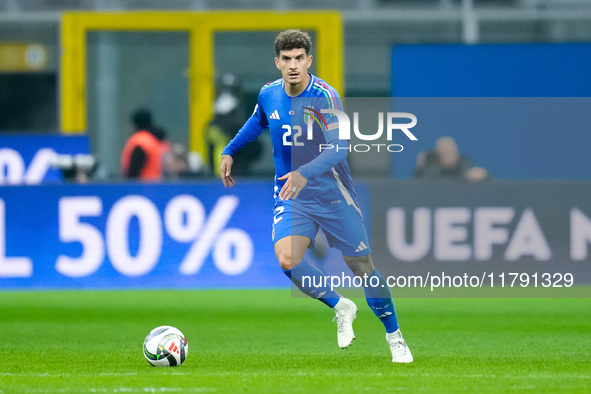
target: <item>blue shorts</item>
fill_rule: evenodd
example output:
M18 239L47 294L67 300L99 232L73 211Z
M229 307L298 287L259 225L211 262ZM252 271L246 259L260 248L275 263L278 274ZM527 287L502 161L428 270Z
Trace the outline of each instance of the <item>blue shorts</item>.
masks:
M319 227L323 230L330 246L339 249L345 256L352 257L362 256L371 253L369 242L364 222L360 211L357 205L349 205L345 208L336 211L321 213L312 213L299 209L292 209L292 204L277 199L273 211L273 229L272 234L273 244L283 237L298 235L309 237L313 246Z

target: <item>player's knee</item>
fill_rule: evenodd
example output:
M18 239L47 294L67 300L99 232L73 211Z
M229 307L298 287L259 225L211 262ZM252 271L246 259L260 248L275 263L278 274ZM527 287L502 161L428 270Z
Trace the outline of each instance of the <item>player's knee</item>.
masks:
M345 261L355 276L359 277L363 277L364 275L368 276L372 274L375 268L371 259L370 254L365 256L355 257L345 257Z
M300 261L293 258L291 251L287 250L289 251L276 251L276 255L280 265L283 270L288 270L296 266Z
M285 270L291 269L298 265L302 260L307 247L310 241L308 237L286 237L277 241L274 246L275 252L281 268Z
M278 260L280 265L283 270L287 270L291 269L291 258L289 255L285 254L282 254L277 256Z
M359 277L370 276L373 271L368 268L367 265L363 264L351 264L349 266L351 270L356 277Z

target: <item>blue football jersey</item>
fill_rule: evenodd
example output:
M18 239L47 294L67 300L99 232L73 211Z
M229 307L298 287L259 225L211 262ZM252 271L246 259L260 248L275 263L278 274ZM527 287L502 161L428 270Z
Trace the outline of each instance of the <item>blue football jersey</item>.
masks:
M257 138L266 128L270 129L275 169L275 198L278 199L278 194L285 182L276 179L292 171L298 171L309 181L295 200L290 200L293 205L311 212L322 212L338 210L352 204L357 204L350 171L346 161L348 141L339 139L338 120L334 114L323 112L323 110L342 109L338 94L332 87L318 77L310 74L310 81L305 90L297 97L291 97L285 91L283 78L266 84L260 91L254 112L237 134L224 149L223 154L233 155L249 142Z

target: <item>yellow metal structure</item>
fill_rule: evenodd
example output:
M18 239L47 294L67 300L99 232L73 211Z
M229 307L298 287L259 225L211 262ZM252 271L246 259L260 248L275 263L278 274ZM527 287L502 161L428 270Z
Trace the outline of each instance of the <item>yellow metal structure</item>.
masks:
M339 12L256 12L178 12L150 11L148 12L114 12L110 13L66 12L62 18L61 40L62 48L61 75L61 128L64 133L84 133L87 125L86 112L86 33L90 31L186 31L189 35L189 122L190 128L188 144L191 150L201 153L205 159L207 154L203 141L203 131L212 114L214 95L214 34L218 32L239 31L276 31L292 28L316 31L315 55L318 75L342 93L344 76L343 71L343 39L341 18Z

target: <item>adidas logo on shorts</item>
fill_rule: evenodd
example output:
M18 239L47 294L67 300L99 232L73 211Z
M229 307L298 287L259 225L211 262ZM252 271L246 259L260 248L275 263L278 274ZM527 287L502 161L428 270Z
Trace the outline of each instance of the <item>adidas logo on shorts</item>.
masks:
M363 243L363 241L361 241L358 247L355 251L356 252L360 252L364 250L368 249L368 246Z

